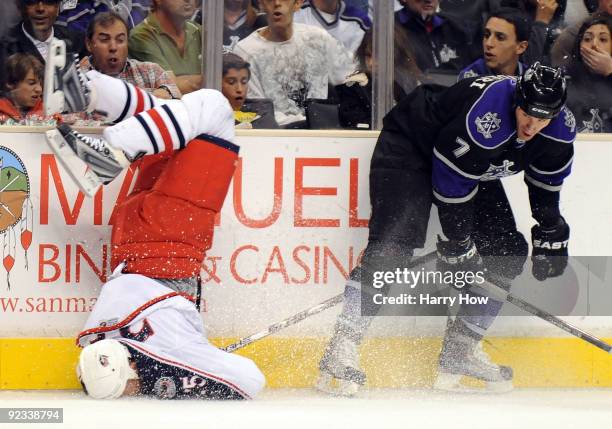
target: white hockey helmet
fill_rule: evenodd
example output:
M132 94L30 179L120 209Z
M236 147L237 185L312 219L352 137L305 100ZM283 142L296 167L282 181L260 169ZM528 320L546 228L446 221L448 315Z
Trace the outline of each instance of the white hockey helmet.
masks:
M94 343L85 347L81 352L77 368L77 376L87 394L95 399L114 399L120 397L123 393L129 379L138 379L138 375L134 369L130 367L130 360L131 356L126 346L116 340L110 339L106 339Z

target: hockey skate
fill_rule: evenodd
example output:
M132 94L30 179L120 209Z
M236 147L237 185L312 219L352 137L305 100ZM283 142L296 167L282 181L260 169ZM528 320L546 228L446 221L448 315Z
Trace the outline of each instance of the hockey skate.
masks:
M491 361L489 357L482 348L482 342L472 337L457 332L451 327L445 339L439 360L438 375L433 387L437 390L456 392L476 393L491 392L501 393L511 391L513 387L512 382L513 372L511 367L498 365ZM485 388L471 387L461 383L463 377L473 378L485 382Z
M55 130L46 131L47 142L68 173L86 195L93 196L101 184L106 184L110 182L125 168L131 163L122 150L114 148L103 139L88 137L76 132L68 125L62 124Z
M361 386L365 384L366 378L365 374L359 367L358 344L337 328L332 339L331 339L319 364L320 375L315 385L317 390L327 393L340 396L352 396L356 394Z
M43 99L44 111L45 115L51 115L57 113L69 113L76 112L91 111L93 94L87 84L87 79L78 66L78 57L75 56L73 61L68 60L66 56L66 46L63 40L53 39L50 45L48 54L45 65L45 70Z

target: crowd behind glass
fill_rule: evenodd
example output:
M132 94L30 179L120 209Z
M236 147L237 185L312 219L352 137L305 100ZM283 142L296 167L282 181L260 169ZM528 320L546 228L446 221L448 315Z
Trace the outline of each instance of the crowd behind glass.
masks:
M393 84L393 99L396 103L421 84L451 85L459 79L492 74L516 75L535 61L564 68L569 84L568 105L576 116L579 133L612 133L612 0L396 0L394 6L393 77L374 72L378 54L373 55L373 36L378 21L371 0L223 0L223 39L207 42L223 53L221 88L234 110L237 128L344 129L372 129L373 79L385 79ZM0 125L54 125L58 120L82 126L101 126L105 119L97 113L48 117L42 115L42 91L45 58L52 38L63 39L83 70L95 70L130 82L161 98L178 98L203 86L202 36L203 10L201 0L8 0L0 2L0 84L3 91L0 101Z

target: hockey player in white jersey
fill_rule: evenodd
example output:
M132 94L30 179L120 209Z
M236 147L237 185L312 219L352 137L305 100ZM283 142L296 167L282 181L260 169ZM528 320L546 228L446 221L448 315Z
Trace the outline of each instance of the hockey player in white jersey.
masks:
M263 375L252 361L241 356L225 352L211 345L206 338L201 317L189 295L177 292L150 278L136 274L120 274L121 266L116 271L119 275L104 285L95 307L78 339L78 344L84 348L79 359L77 373L85 391L93 398L108 399L137 394L148 395L165 399L199 397L207 399L252 399L262 388L265 381Z
M76 161L86 163L94 173L86 180L73 171L73 176L85 192L92 194L99 183L109 183L132 161L138 161L139 174L133 189L126 199L116 206L111 242L113 276L105 285L83 332L79 335L78 344L84 348L78 362L78 374L85 390L94 398L116 398L126 394L149 394L164 398L200 397L219 399L253 398L264 386L264 376L251 360L216 349L206 339L201 318L194 304L200 269L206 252L212 244L214 220L223 203L237 162L239 148L234 142L234 121L232 109L221 93L211 90L201 90L188 95L181 100L162 101L127 83L96 72L83 75L74 64L66 64L64 43L53 41L46 66L45 108L49 113L86 110L104 112L109 120L120 123L104 130L102 139L84 136L64 124L47 133L48 141L64 166L70 170Z

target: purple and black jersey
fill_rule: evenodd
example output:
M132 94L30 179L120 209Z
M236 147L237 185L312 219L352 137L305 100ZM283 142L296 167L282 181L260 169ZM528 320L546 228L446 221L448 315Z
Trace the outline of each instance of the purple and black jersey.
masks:
M401 144L416 144L424 154L431 155L431 177L434 200L439 208L442 225L445 235L452 240L464 238L471 233L473 214L473 200L478 191L480 182L496 180L524 171L530 195L533 215L539 222L559 215L559 192L564 179L570 174L573 157L573 144L576 134L576 123L573 114L566 108L545 128L527 143L517 140L514 96L516 79L505 76L489 76L465 79L447 90L434 86L425 86L418 89L392 111L385 120L385 130L403 135L406 139L396 139L393 157L401 156ZM394 164L401 165L398 159L393 159ZM380 161L373 158L373 167Z

